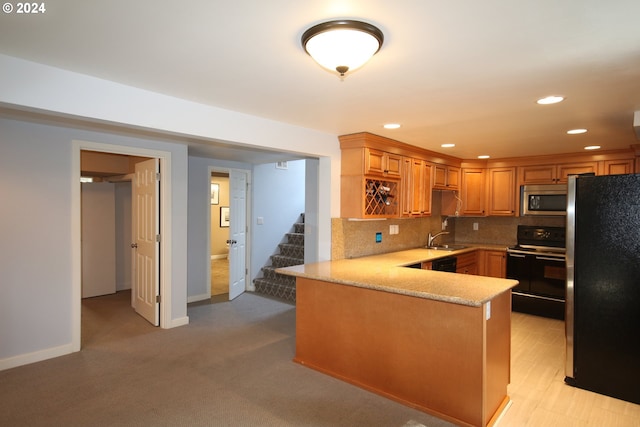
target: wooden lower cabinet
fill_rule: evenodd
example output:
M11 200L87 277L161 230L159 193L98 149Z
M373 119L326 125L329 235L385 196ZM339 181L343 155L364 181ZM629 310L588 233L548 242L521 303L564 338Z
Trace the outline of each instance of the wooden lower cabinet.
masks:
M479 274L483 276L502 278L506 278L506 252L504 251L481 250L479 253L479 266L480 264Z
M511 291L503 293L490 300L490 317L488 302L476 307L299 277L297 281L296 324L296 362L401 403L445 419L458 425L483 427L492 425L510 401L506 389L510 379L510 345Z
M478 257L479 251L475 250L474 251L458 255L457 258L456 273L465 274L478 275L479 271L478 266Z

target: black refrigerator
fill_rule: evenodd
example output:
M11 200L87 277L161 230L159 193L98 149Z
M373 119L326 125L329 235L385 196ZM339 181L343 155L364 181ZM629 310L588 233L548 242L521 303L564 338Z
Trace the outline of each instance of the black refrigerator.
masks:
M640 174L597 176L571 176L568 183L566 244L567 248L566 347L565 382L574 386L635 403L640 405Z

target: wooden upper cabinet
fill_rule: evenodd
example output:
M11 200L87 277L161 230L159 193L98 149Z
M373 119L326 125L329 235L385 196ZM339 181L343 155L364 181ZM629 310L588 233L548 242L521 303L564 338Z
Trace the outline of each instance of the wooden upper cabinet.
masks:
M434 164L433 171L433 188L436 189L458 191L460 187L460 168L454 166L450 166L439 164Z
M566 183L568 175L587 173L597 173L598 169L598 162L594 161L589 162L553 164L530 166L524 166L520 168L520 185L539 184L547 184Z
M370 148L365 148L364 152L365 158L365 174L370 175L375 175L389 177L395 177L400 178L401 174L403 158L402 156L393 154Z
M488 169L488 199L487 214L490 216L515 216L516 212L516 196L515 183L516 167L506 167L504 168L492 168Z
M403 159L403 166L401 186L402 186L402 216L409 217L427 216L431 214L431 171L432 165L428 162L420 159L410 158Z
M462 168L462 174L460 196L461 205L459 214L467 216L485 216L485 184L486 178L485 169L481 168Z
M557 175L557 183L568 183L568 176L571 175L587 173L597 173L597 162L593 162L575 163L561 164L556 167L558 168Z
M601 175L608 175L629 174L634 173L634 168L635 160L630 158L629 159L611 160L606 160L602 163L602 167L598 174Z
M403 165L401 173L401 204L400 215L404 217L409 217L411 214L412 206L413 190L412 167L412 159L406 156L403 160Z

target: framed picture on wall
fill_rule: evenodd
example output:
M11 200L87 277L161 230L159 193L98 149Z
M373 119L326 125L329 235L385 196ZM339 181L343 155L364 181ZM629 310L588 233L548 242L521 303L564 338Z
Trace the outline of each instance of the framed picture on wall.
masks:
M215 205L219 204L219 184L213 184L212 182L211 187L211 205Z
M229 227L230 222L230 211L229 207L220 207L220 227Z

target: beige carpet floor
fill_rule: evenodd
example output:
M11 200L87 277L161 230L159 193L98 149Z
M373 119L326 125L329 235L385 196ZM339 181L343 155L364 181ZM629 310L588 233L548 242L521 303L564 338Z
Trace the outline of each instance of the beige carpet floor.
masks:
M130 308L130 293L122 292L114 295L84 300L82 312L82 351L53 359L0 372L0 426L283 426L343 426L394 427L413 426L444 427L453 425L292 362L295 351L295 306L247 292L232 301L190 305L188 309L189 325L167 330L153 327Z
M229 265L228 261L225 257L224 259L215 259L211 260L211 295L214 296L227 293L229 292Z

